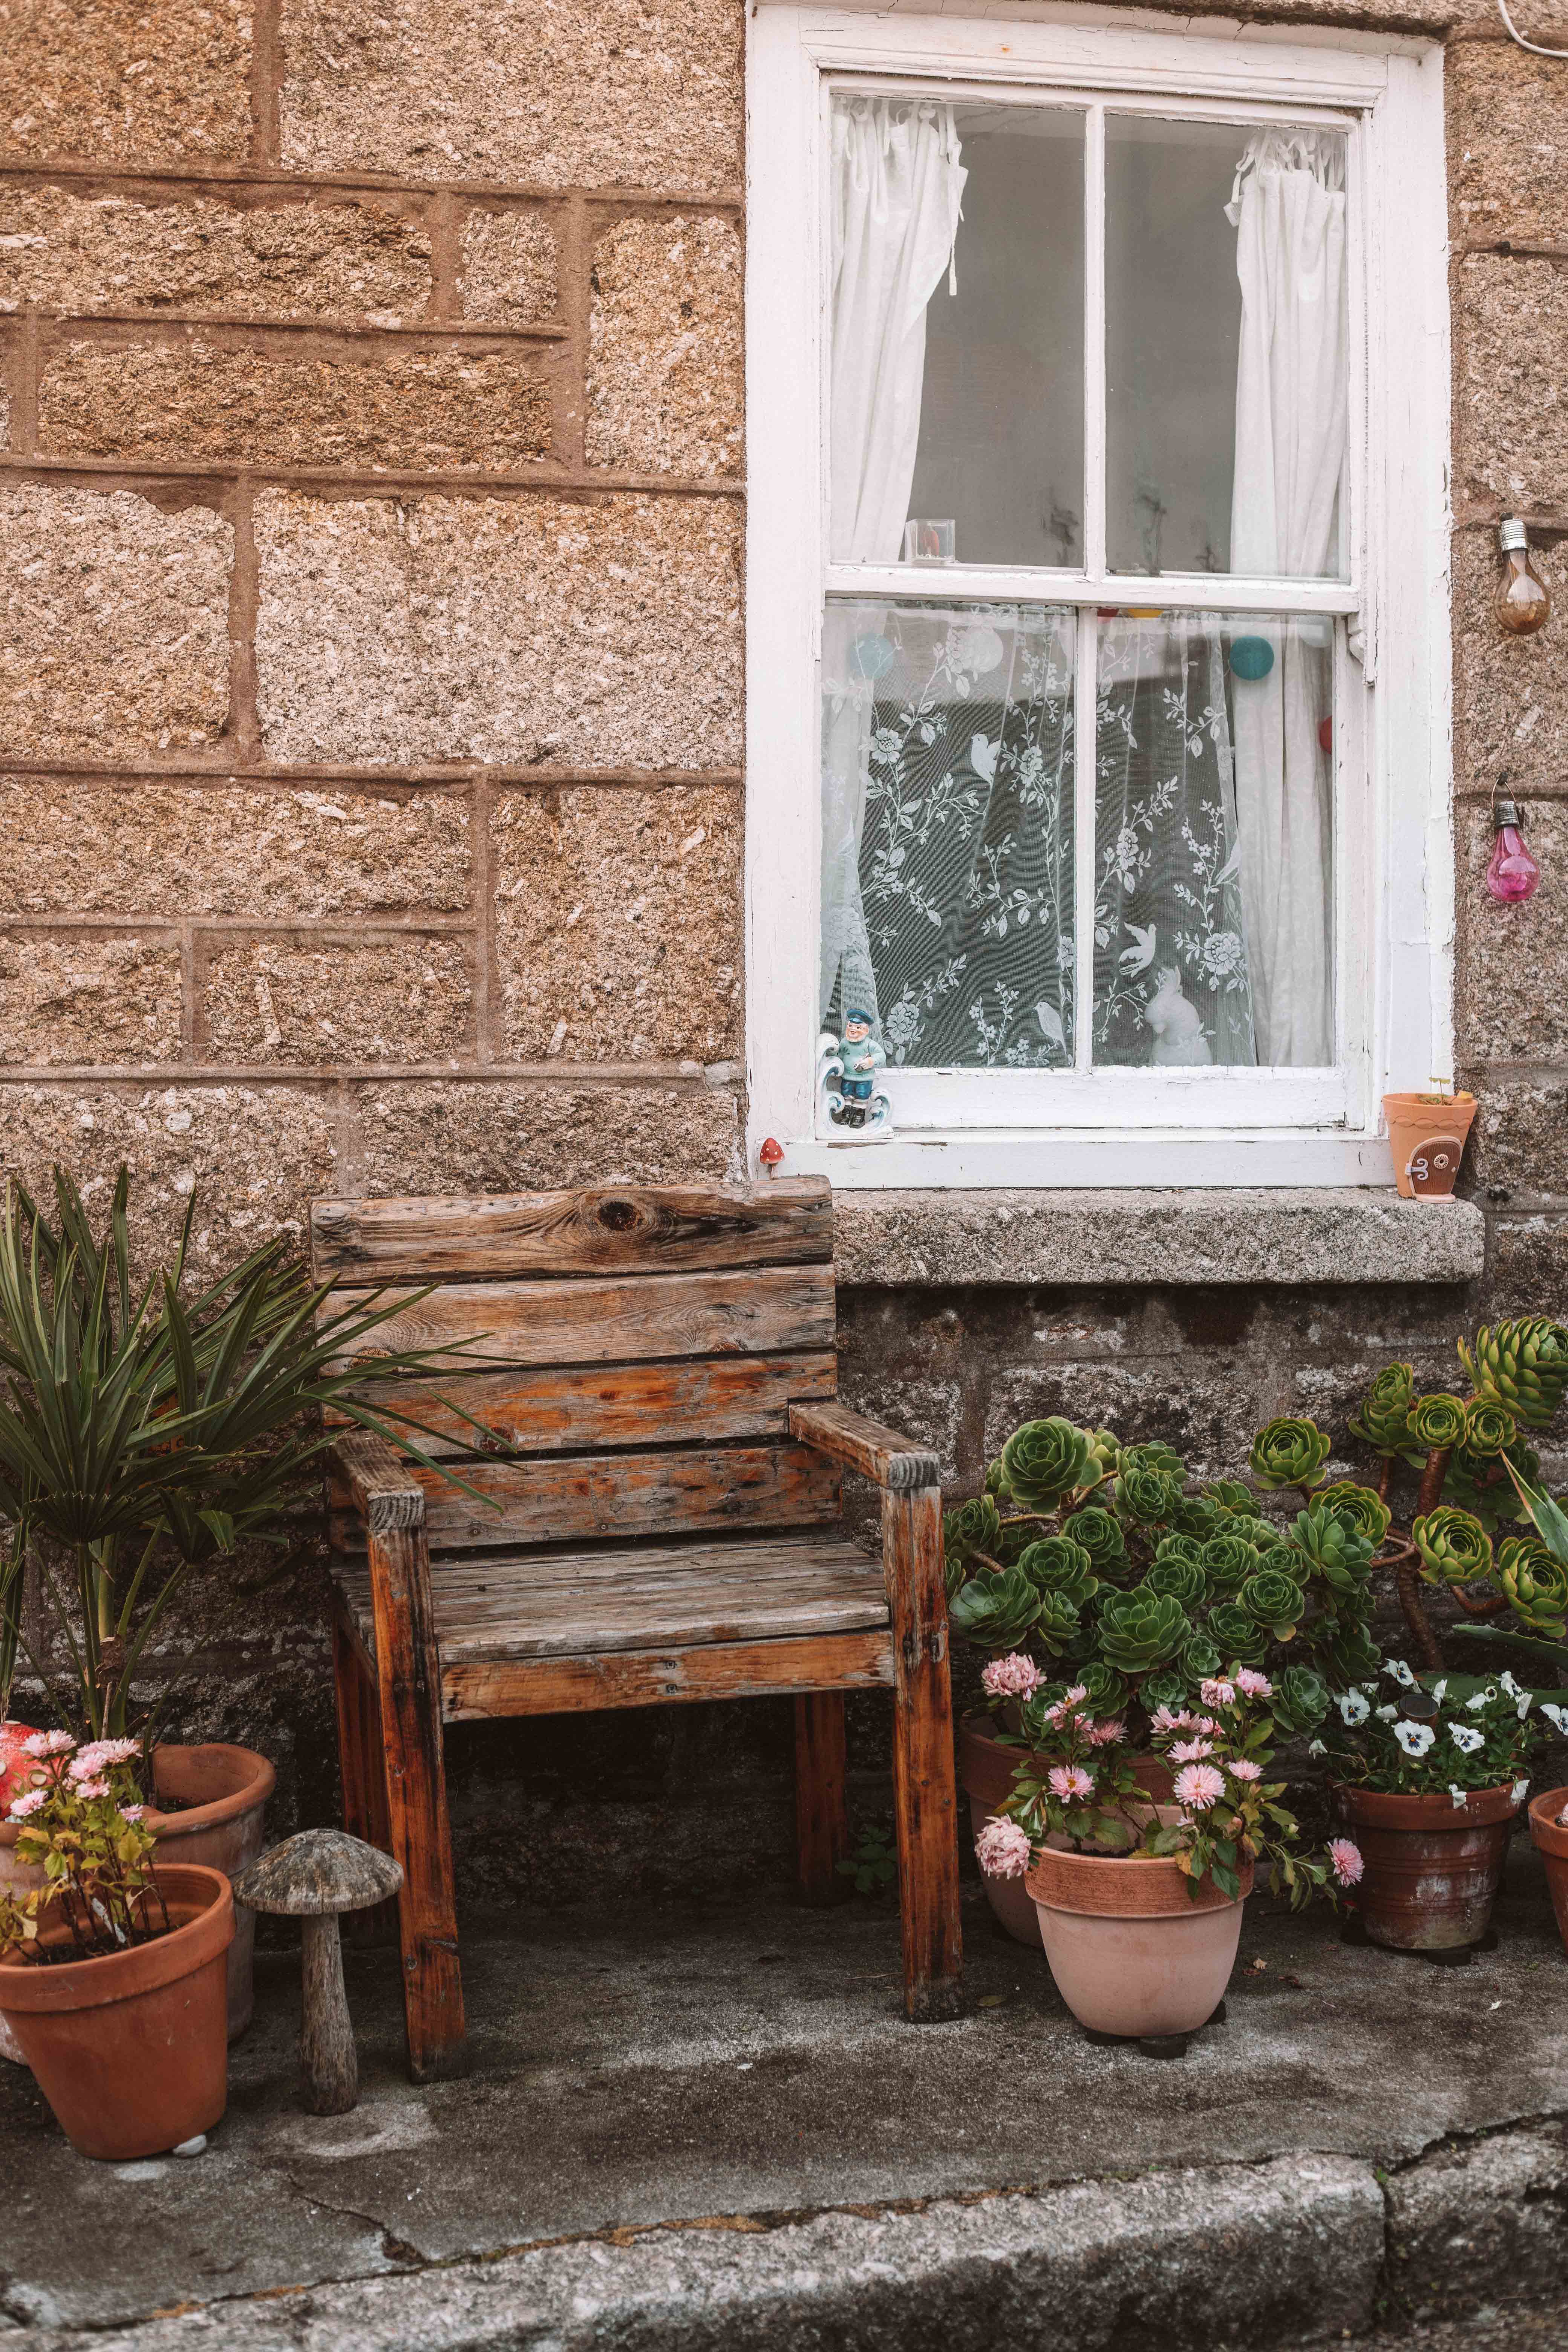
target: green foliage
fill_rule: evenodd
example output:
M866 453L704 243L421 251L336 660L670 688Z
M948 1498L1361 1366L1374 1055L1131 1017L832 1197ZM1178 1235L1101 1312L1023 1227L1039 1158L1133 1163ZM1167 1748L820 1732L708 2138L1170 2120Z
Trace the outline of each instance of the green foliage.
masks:
M978 1555L998 1560L1003 1532L1000 1515L994 1499L986 1493L944 1514L942 1524L944 1559L947 1568L950 1592L954 1589L953 1579L956 1570L960 1581Z
M851 1877L858 1894L874 1896L897 1884L898 1856L896 1836L890 1821L885 1819L862 1826L852 1854L837 1863L837 1873Z
M1290 1640L1306 1607L1303 1590L1289 1575L1269 1566L1258 1570L1241 1585L1236 1604L1258 1625L1272 1632L1278 1641Z
M1182 1457L1173 1447L1162 1441L1150 1441L1121 1449L1121 1467L1160 1471L1171 1476L1179 1489L1186 1477L1186 1466Z
M1153 1559L1157 1564L1176 1560L1201 1569L1203 1555L1203 1541L1178 1531L1163 1534L1157 1544Z
M1127 1556L1124 1535L1118 1520L1106 1509L1090 1506L1077 1511L1066 1521L1064 1530L1087 1554L1093 1569L1102 1576L1114 1577L1125 1563Z
M1207 1483L1203 1489L1204 1498L1223 1514L1249 1517L1255 1515L1256 1498L1252 1490L1242 1483L1223 1478Z
M949 1601L949 1613L955 1634L989 1656L1004 1656L1020 1648L1041 1617L1046 1598L1021 1568L1016 1566L1005 1570L982 1570L970 1578Z
M1120 1716L1128 1705L1131 1696L1130 1685L1106 1658L1098 1658L1084 1665L1077 1674L1076 1680L1086 1689L1088 1711L1100 1718Z
M1079 1603L1068 1594L1058 1591L1047 1591L1041 1595L1038 1611L1032 1629L1034 1637L1051 1658L1060 1656L1072 1647L1080 1632Z
M1276 1678L1274 1695L1270 1703L1271 1712L1280 1730L1289 1735L1300 1735L1316 1729L1327 1715L1331 1701L1331 1693L1321 1675L1311 1666L1300 1663L1288 1667Z
M1533 1317L1479 1329L1472 1349L1460 1340L1458 1350L1479 1399L1491 1400L1506 1408L1525 1427L1542 1430L1550 1423L1568 1390L1568 1328L1546 1317Z
M1492 1565L1491 1540L1479 1520L1469 1513L1451 1506L1441 1506L1413 1521L1412 1534L1426 1580L1463 1585L1486 1575Z
M1465 1408L1464 1448L1468 1454L1483 1461L1501 1454L1516 1444L1519 1432L1515 1416L1506 1406L1488 1397L1476 1397Z
M1189 1612L1204 1599L1206 1589L1206 1579L1203 1568L1185 1557L1164 1552L1164 1547L1147 1573L1142 1589L1171 1596Z
M1352 1433L1364 1440L1379 1455L1391 1459L1402 1454L1411 1443L1407 1418L1414 1393L1414 1369L1405 1362L1384 1367L1374 1378L1363 1400L1361 1412L1350 1423Z
M1042 1593L1055 1593L1081 1604L1099 1588L1089 1551L1069 1534L1056 1534L1032 1542L1021 1551L1016 1566Z
M1202 1548L1201 1560L1209 1590L1221 1598L1234 1597L1242 1584L1259 1566L1259 1555L1255 1545L1240 1534L1224 1533L1210 1538Z
M1331 1450L1331 1442L1310 1418L1282 1417L1268 1423L1255 1439L1250 1456L1250 1467L1260 1486L1270 1491L1290 1485L1309 1488L1321 1483L1321 1469Z
M1192 1633L1191 1622L1180 1603L1169 1595L1152 1591L1144 1584L1129 1592L1111 1592L1100 1612L1099 1633L1101 1654L1107 1664L1123 1675L1141 1675L1168 1664L1182 1653Z
M1098 1481L1099 1470L1092 1458L1092 1436L1058 1415L1026 1423L1011 1433L1004 1445L1001 1459L1005 1489L1023 1511L1043 1514L1055 1510L1068 1494Z
M1393 1517L1389 1507L1371 1487L1351 1481L1342 1481L1321 1488L1314 1500L1314 1508L1320 1507L1346 1521L1366 1538L1373 1552L1384 1540Z
M1568 1565L1555 1558L1537 1536L1507 1538L1499 1548L1496 1558L1497 1580L1517 1615L1532 1632L1559 1642L1568 1635Z
M1331 1507L1321 1496L1296 1518L1290 1534L1299 1562L1342 1601L1359 1598L1370 1581L1373 1543L1349 1512Z
M1183 1654L1182 1666L1186 1682L1196 1683L1221 1673L1225 1662L1220 1651L1206 1625L1195 1628ZM1181 1697L1168 1703L1178 1708L1184 1702Z
M1226 1663L1259 1666L1267 1654L1268 1633L1237 1602L1220 1602L1210 1609L1205 1622L1206 1632Z
M1116 1484L1116 1501L1119 1513L1140 1527L1152 1527L1164 1524L1172 1517L1180 1491L1173 1476L1168 1471L1134 1462L1130 1466L1126 1454Z
M1415 1400L1407 1414L1408 1433L1415 1447L1424 1450L1449 1450L1458 1444L1465 1432L1465 1408L1459 1399L1446 1392L1433 1392Z

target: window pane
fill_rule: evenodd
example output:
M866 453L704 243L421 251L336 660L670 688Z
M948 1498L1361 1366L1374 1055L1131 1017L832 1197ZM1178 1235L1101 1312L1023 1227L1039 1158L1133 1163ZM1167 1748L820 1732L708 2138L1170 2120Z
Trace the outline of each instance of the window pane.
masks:
M1016 106L969 106L855 96L835 101L832 167L831 545L835 561L898 562L910 517L952 522L956 561L1068 565L1082 563L1083 115L1070 110Z
M1332 991L1332 624L1322 619L1173 614L1102 619L1098 640L1094 1059L1099 1065L1327 1066L1335 1061Z
M819 1000L825 1029L842 1038L845 1016L862 1010L891 1066L1065 1067L1073 1062L1072 695L1076 619L1071 612L1032 607L832 602L824 630L822 924Z
M1342 481L1347 436L1348 326L1344 135L1334 131L1247 127L1110 116L1106 144L1107 522L1109 560L1115 570L1344 577Z

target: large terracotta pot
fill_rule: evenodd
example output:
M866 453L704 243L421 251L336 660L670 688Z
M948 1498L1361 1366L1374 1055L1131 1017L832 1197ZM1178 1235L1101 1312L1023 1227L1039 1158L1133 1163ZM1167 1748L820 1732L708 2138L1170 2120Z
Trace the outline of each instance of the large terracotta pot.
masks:
M1568 1788L1560 1788L1542 1793L1530 1801L1529 1822L1531 1838L1543 1861L1560 1937L1568 1950L1568 1828L1558 1818L1568 1805Z
M157 1833L161 1861L205 1864L232 1878L262 1851L264 1807L276 1784L275 1769L264 1756L243 1746L221 1743L187 1745L163 1743L153 1752L154 1790L160 1797L178 1803L178 1811L149 1810L146 1824ZM248 2026L253 2010L254 1913L237 1904L235 1932L227 1965L228 2037L232 2041ZM0 1884L23 1893L41 1882L41 1873L23 1870L13 1852L19 1824L0 1821ZM17 2057L18 2053L0 2029L0 2055Z
M234 1936L234 1907L228 1882L221 1873L198 1864L155 1867L155 1880L172 1921L172 1931L146 1944L97 1958L50 1964L0 1959L0 2005L57 2119L79 2153L101 2159L125 2161L163 2152L216 2126L226 2105L226 1954ZM45 1929L46 1944L69 1945L68 1929Z
M1364 1872L1358 1889L1362 1919L1369 1940L1390 1948L1414 1952L1468 1949L1484 1936L1503 1866L1512 1822L1521 1806L1510 1786L1468 1793L1461 1807L1447 1793L1420 1795L1386 1793L1340 1785L1332 1791L1337 1811L1350 1826L1363 1859Z
M1049 1849L1040 1852L1024 1883L1036 1906L1041 1936L1058 1989L1079 2022L1091 2031L1126 2038L1156 2038L1191 2033L1208 2022L1223 2000L1237 1950L1244 1901L1254 1882L1250 1861L1240 1866L1241 1895L1231 1899L1205 1880L1194 1894L1191 1880L1167 1857L1114 1857Z

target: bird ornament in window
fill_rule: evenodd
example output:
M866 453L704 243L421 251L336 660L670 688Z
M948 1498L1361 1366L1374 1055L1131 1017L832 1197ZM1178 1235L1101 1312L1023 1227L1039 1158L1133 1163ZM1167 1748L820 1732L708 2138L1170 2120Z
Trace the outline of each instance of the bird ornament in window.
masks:
M825 1032L818 1040L817 1098L835 1139L858 1143L882 1142L891 1135L891 1102L886 1094L878 1090L878 1074L886 1065L886 1052L872 1034L871 1015L862 1008L851 1007L845 1012L842 1039Z

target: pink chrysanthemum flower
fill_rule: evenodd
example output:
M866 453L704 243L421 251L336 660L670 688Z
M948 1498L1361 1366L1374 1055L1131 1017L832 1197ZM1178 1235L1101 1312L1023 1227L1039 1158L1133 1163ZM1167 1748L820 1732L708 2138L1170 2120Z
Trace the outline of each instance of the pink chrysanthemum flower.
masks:
M1174 1743L1169 1751L1172 1760L1184 1765L1196 1762L1211 1755L1213 1750L1211 1742L1201 1738Z
M46 1801L46 1791L40 1789L30 1790L16 1799L9 1808L9 1818L14 1821L24 1820L38 1811Z
M1211 1717L1205 1715L1190 1717L1193 1728L1201 1736L1211 1737L1218 1732L1219 1727L1216 1721Z
M1261 1780L1261 1767L1254 1760L1247 1759L1239 1759L1232 1761L1228 1768L1234 1780L1248 1783L1256 1782Z
M1225 1707L1234 1704L1237 1695L1237 1685L1226 1677L1212 1677L1204 1679L1200 1685L1200 1696L1205 1706L1212 1708Z
M75 1783L75 1793L83 1800L94 1800L110 1796L110 1784L107 1779L99 1778L80 1780Z
M1087 1687L1082 1685L1075 1685L1068 1689L1064 1696L1063 1705L1069 1710L1082 1705L1088 1698Z
M1095 1784L1094 1774L1083 1767L1076 1765L1057 1765L1050 1769L1047 1778L1052 1792L1064 1801L1084 1801L1092 1794Z
M125 1805L121 1809L122 1818L129 1822L139 1822L144 1817L145 1808L142 1804Z
M1205 1811L1223 1796L1225 1784L1222 1772L1207 1763L1194 1762L1187 1765L1177 1774L1173 1785L1173 1795L1178 1804L1196 1811Z
M1328 1851L1331 1867L1340 1885L1347 1887L1355 1884L1363 1877L1363 1859L1358 1846L1349 1838L1337 1838L1330 1842Z
M1269 1678L1257 1669L1243 1666L1236 1673L1235 1681L1237 1690L1247 1696L1264 1698L1273 1695L1273 1685Z
M1119 1717L1087 1727L1089 1745L1098 1748L1110 1745L1123 1738L1125 1730L1124 1721Z
M1151 1720L1155 1732L1167 1733L1173 1730L1192 1727L1196 1720L1190 1709L1173 1710L1163 1702L1154 1711Z
M76 1742L68 1733L63 1731L34 1732L22 1743L25 1753L38 1759L70 1753L75 1748Z
M987 1663L982 1673L983 1686L990 1696L1026 1699L1034 1694L1045 1678L1039 1667L1023 1653L1016 1653Z
M975 1855L984 1873L989 1876L1010 1878L1022 1876L1029 1866L1032 1852L1030 1838L1018 1823L1004 1816L994 1816L985 1822L975 1841Z

